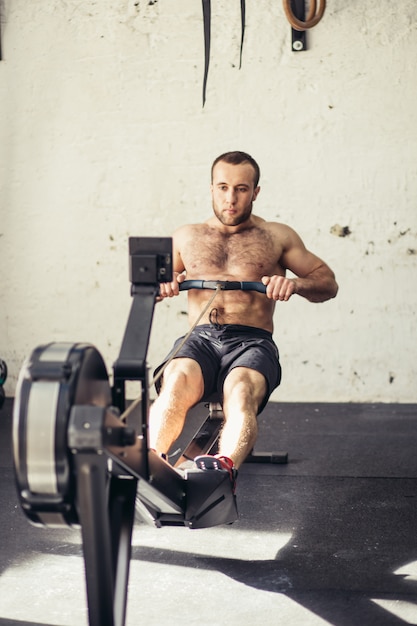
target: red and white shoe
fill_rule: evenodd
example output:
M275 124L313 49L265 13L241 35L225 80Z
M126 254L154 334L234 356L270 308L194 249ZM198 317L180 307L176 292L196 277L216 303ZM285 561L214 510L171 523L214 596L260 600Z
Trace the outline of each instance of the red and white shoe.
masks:
M234 465L233 461L228 457L218 454L213 456L211 455L205 455L197 456L194 460L196 467L202 470L220 470L227 471L229 475L232 485L232 490L235 494L236 486L237 470Z

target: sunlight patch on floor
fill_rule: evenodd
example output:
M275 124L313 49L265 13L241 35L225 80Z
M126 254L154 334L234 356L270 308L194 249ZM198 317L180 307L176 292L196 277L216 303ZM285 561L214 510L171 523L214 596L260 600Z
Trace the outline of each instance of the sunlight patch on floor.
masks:
M132 545L136 547L148 547L171 550L216 558L238 558L244 560L272 560L277 557L277 553L291 541L292 533L272 532L248 530L239 530L235 527L217 527L208 529L194 530L178 527L166 527L157 529L143 525L144 526L135 526Z
M1 617L9 619L34 622L44 625L61 626L72 626L76 623L82 626L87 623L87 615L85 585L84 566L82 557L50 555L43 553L31 553L25 561L11 566L0 576Z
M372 599L373 602L388 612L403 620L404 623L413 625L417 623L417 603L399 600ZM395 570L394 574L401 577L406 583L409 582L415 584L417 580L417 561L412 561ZM412 590L410 585L410 587L410 593Z
M417 618L417 604L405 601L398 600L394 600L372 599L372 603L373 602L389 613L390 613L400 619L406 624L415 625Z

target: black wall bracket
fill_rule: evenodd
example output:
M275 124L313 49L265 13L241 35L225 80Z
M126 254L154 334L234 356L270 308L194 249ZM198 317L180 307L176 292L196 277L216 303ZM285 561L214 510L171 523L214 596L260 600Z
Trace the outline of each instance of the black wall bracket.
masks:
M292 39L291 43L293 52L299 52L307 50L307 40L306 31L299 31L293 28L291 29ZM291 7L295 17L302 21L306 20L305 19L305 0L291 0Z

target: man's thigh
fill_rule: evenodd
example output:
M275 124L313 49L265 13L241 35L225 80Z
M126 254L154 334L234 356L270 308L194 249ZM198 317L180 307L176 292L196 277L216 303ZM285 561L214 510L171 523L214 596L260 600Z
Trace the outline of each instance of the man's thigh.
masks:
M241 376L247 378L248 386L252 393L257 393L256 397L259 402L258 407L258 414L262 411L266 404L273 390L279 385L281 378L281 367L279 361L279 355L277 347L273 342L263 341L260 343L255 341L253 345L242 344L242 347L234 351L227 355L223 362L219 378L219 388L224 389L225 380L234 381L236 376L236 382L239 382Z
M162 369L167 370L171 365L174 372L180 371L182 366L177 364L177 362L183 362L188 369L188 366L193 374L195 370L201 373L204 381L204 397L210 397L217 389L217 380L219 368L219 357L209 340L201 337L199 333L194 332L184 344L182 338L178 339L175 343L172 350L154 372L154 376L157 376ZM159 394L162 380L156 380L155 387ZM193 366L197 364L198 370ZM166 363L170 364L167 367Z

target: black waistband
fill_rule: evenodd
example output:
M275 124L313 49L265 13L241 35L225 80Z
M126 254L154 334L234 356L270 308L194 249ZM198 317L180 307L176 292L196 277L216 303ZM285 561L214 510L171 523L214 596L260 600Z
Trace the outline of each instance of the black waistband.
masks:
M272 333L264 329L251 326L236 324L213 325L211 324L200 324L194 330L194 332L205 332L219 335L224 334L236 335L238 334L264 337L272 339Z

